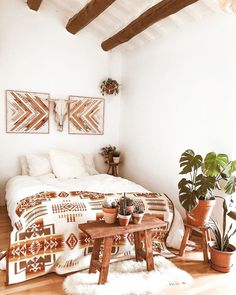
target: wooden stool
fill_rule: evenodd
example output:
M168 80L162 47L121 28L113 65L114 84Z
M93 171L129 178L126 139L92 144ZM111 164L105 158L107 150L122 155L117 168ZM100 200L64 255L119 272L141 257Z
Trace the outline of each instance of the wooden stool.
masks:
M211 241L209 228L207 225L202 227L198 227L187 224L185 224L185 232L182 240L181 245L179 252L179 256L183 256L188 241L191 234L191 231L194 229L200 230L202 234L202 242L203 254L204 262L208 263L209 259L209 242ZM191 248L191 245L187 245L190 246Z
M141 261L144 259L146 260L147 270L150 271L154 269L153 253L152 244L152 238L151 229L165 225L165 222L157 218L149 218L144 218L141 224L130 224L127 226L121 226L117 224L107 224L103 221L80 224L79 227L84 233L90 236L94 240L94 244L90 264L89 273L96 273L97 269L100 272L98 284L102 284L106 283L108 274L110 260L113 241L115 235L123 235L131 233L134 233L135 249L136 261ZM99 261L99 257L101 245L104 239L104 246L103 253L102 262ZM144 232L144 240L145 250L142 249L142 244L141 233Z
M118 167L120 163L108 162L106 163L110 166L108 167L107 174L108 174L118 177L119 175L118 171Z

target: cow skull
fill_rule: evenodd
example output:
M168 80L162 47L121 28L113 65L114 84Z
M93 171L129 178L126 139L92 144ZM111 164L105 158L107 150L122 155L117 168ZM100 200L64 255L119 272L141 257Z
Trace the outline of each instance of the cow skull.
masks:
M69 103L74 102L71 100L53 99L50 99L47 101L55 103L54 104L54 109L53 107L54 114L54 118L57 126L57 130L61 132L63 131L63 128L66 116L68 113L68 107Z

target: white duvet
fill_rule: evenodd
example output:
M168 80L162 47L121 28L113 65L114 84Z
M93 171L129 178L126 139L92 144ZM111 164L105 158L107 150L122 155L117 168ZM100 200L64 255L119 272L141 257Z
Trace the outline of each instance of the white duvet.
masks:
M16 205L21 199L34 194L45 191L85 191L105 193L128 192L148 192L146 189L139 185L126 179L105 174L102 174L90 176L86 176L79 179L58 179L52 174L39 177L23 176L17 176L10 179L7 184L6 189L6 198L8 213L9 216L13 225L19 219L15 212ZM181 241L183 236L184 228L183 222L179 212L175 208L175 216L173 224L167 240L167 246L177 249L179 249Z

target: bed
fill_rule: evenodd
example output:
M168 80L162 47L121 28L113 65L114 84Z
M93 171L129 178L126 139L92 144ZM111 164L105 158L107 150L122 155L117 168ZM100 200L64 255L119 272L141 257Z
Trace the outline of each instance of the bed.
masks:
M57 179L52 173L41 177L23 176L16 176L9 180L6 187L6 200L8 213L13 227L10 244L7 256L7 284L14 284L52 272L59 274L64 274L88 268L93 241L82 233L78 230L78 223L88 222L92 220L101 220L103 216L101 206L103 199L107 197L119 199L125 191L138 204L143 206L145 213L154 215L166 221L166 228L158 228L153 233L153 247L154 253L163 255L167 257L173 257L172 253L166 249L166 245L175 248L179 248L183 232L183 223L179 213L174 207L170 199L164 194L157 194L151 193L141 186L135 183L119 177L115 177L105 174L91 175L82 177L78 179ZM129 258L133 256L133 236L120 236L115 238L112 253L113 261Z

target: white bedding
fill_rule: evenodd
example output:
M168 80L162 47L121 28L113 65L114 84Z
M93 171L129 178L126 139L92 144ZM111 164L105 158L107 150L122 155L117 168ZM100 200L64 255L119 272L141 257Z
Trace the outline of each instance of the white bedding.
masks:
M78 179L56 179L53 174L39 176L41 177L21 176L16 176L9 180L6 187L6 198L8 213L13 226L18 218L15 211L16 206L19 201L27 196L33 195L40 192L47 191L85 191L105 193L130 192L149 192L145 188L135 183L119 177L114 177L110 175L104 174L89 176L85 176ZM174 248L179 249L181 241L183 236L184 228L183 222L179 212L175 208L175 217L173 225L167 240L167 246Z

